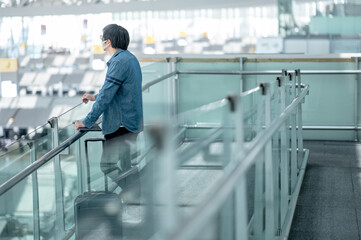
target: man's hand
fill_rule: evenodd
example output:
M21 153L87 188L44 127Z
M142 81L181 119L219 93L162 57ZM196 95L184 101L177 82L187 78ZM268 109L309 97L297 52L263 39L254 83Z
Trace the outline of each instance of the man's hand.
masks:
M87 101L95 101L95 99L94 95L87 93L85 93L82 97L82 102L86 103L85 104L89 102Z
M74 126L75 129L78 130L80 129L78 128L87 127L80 121L76 121L73 126Z

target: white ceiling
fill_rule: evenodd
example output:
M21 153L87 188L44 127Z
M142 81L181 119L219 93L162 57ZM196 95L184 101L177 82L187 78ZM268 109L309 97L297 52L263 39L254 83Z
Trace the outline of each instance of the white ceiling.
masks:
M17 16L30 16L53 15L76 14L111 12L135 11L160 10L190 9L213 8L226 8L239 7L262 6L277 5L277 0L0 0L0 17ZM296 0L298 1L307 2L314 2L317 0Z
M0 0L0 17L15 16L32 16L51 15L74 14L96 13L107 12L139 11L150 10L164 10L187 9L214 8L221 8L240 7L273 5L277 3L277 0L180 0L150 0L146 1L142 0L131 0L127 2L122 2L125 0L55 0L51 1L47 0Z

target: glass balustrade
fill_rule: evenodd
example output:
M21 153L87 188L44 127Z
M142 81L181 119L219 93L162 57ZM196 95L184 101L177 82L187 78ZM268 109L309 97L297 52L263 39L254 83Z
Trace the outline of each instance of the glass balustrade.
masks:
M222 81L231 82L226 86L219 85L218 91L199 91L219 82L220 76L209 74L203 77L182 74L172 75L154 84L150 83L175 70L174 61L143 64L144 85L149 84L143 91L145 130L139 134L136 143L131 145L132 167L119 175L131 183L123 190L108 178L108 189L120 196L122 205L120 226L124 239L148 239L152 238L167 239L233 239L240 237L263 239L270 234L276 237L287 231L287 225L302 178L302 168L306 154L298 149L302 149L300 134L296 128L303 125L299 109L305 94L295 82L280 74L282 81L278 81L275 76L270 76L263 86L258 84L243 90L238 76L221 77ZM31 239L74 239L75 224L74 213L74 199L87 190L87 171L85 155L85 140L92 138L103 138L101 132L91 131L65 148L30 175L0 196L0 201L4 206L1 215L5 227L0 236L12 238L20 237ZM22 152L13 152L25 164L14 167L10 177L18 173L25 167L60 146L65 146L68 140L77 134L72 125L73 120L82 119L91 108L91 103L79 105L53 120L52 127L47 130L47 135L23 145ZM101 141L88 142L89 169L92 191L101 191L105 189L104 175L100 167L103 148ZM190 63L180 63L178 67L188 67L192 70L197 69ZM11 166L1 161L1 168L8 173ZM15 206L7 207L8 200ZM16 222L15 227L11 229L11 222ZM8 181L7 176L1 183ZM235 68L238 63L232 63Z

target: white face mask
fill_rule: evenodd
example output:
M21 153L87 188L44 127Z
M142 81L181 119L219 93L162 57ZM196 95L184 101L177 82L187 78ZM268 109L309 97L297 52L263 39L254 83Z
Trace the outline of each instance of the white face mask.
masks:
M109 40L106 40L101 42L101 46L103 50L104 52L105 50L110 44L109 44L105 46L103 45Z

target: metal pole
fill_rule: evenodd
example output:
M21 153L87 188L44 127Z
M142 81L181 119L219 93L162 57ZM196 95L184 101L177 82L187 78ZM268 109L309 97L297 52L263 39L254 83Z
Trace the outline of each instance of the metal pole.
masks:
M81 155L81 142L80 140L75 143L74 142L75 148L76 159L77 169L77 182L78 190L77 188L78 194L80 194L84 192L83 179L83 167Z
M172 67L172 71L176 73L172 78L173 87L172 92L173 90L173 113L175 117L178 114L179 110L179 83L180 85L179 79L180 77L177 71L178 71L178 64L179 58L176 57L171 60ZM186 136L185 132L181 135L183 136L182 140L183 142L186 137Z
M244 88L243 85L244 83L243 78L243 74L242 74L244 67L244 58L242 57L239 59L240 63L240 91L238 92L242 93Z
M252 71L214 71L206 70L208 71L198 70L180 70L176 72L178 73L176 74L190 74L211 75L262 75L278 75L282 74L282 71L278 70L274 70ZM361 70L302 70L302 74L305 75L318 75L318 74L322 75L327 74L325 75L336 74L342 75L347 74L361 74ZM290 73L296 73L293 71L287 71Z
M160 193L156 196L157 200L156 203L159 202L164 206L162 211L160 213L160 232L164 234L168 234L176 228L177 224L176 194L175 171L177 161L175 151L174 141L172 141L172 136L173 132L171 126L167 125L165 129L163 129L161 133L163 138L161 141L163 141L160 151L159 162L159 169L157 181L157 192Z
M240 177L238 184L235 189L235 240L248 240L248 218L247 195L247 184L245 175ZM237 159L243 158L244 154L244 135L243 126L244 128L242 98L237 95L237 98L235 99L236 107L236 115L235 119L236 131L236 153L242 157Z
M275 227L277 227L277 229L280 229L280 190L279 183L280 155L280 139L279 132L278 132L273 136L272 141L272 146L273 168L274 200L274 204L275 208L274 212L275 222ZM274 96L273 102L274 106L272 110L274 111L273 116L279 116L281 113L280 109L277 107L280 102L280 92L278 86L274 86L272 95Z
M178 94L179 84L179 80L178 82L179 77L178 72L173 78L172 80L173 84L173 101L174 107L173 111L174 113L174 117L178 112L178 105L179 101ZM177 66L178 58L174 58L174 60L172 64L172 69L175 73L177 70Z
M33 199L33 221L34 227L33 225L34 236L33 234L34 240L40 240L40 225L39 206L39 199L38 182L37 171L32 172L32 179ZM32 163L36 161L36 145L33 140L29 145L30 149L30 155L31 161Z
M237 225L237 216L234 216L236 201L237 200L235 195L231 194L227 198L223 204L220 211L219 216L219 232L218 239L231 240L235 238L233 234L236 230L235 229ZM224 167L230 164L231 158L231 140L232 142L231 135L232 133L230 129L226 129L223 133L223 149L222 162ZM231 114L235 111L237 96L232 94L227 97L228 101L228 105L225 106L223 110L223 120L222 125L227 126L231 125Z
M167 81L168 91L168 101L167 99L168 105L168 120L172 119L172 118L174 115L174 96L173 98L174 90L174 81ZM172 67L173 67L171 63L171 58L167 58L167 70L168 74L172 72Z
M60 240L65 233L64 214L64 203L62 174L61 169L60 158L60 154L57 154L54 158L54 166L55 186L56 208L56 222L57 226L56 239ZM59 137L58 118L55 117L51 119L50 118L49 123L50 123L52 128L53 144L53 148L55 148L59 146Z
M359 99L358 95L359 81L359 76L357 73L355 79L354 97L355 101L354 102L354 117L355 135L355 141L359 141L358 134L358 117L359 113L358 106ZM356 70L360 69L359 68L359 57L357 57L355 58Z
M263 239L264 220L263 222L264 216L264 152L262 151L259 155L256 161L255 166L255 178L254 209L254 216L253 233L256 239ZM257 104L256 134L260 134L262 129L262 120L264 113L264 107L263 109L265 99L264 95L260 95Z
M302 162L303 158L303 136L302 125L303 127L302 118L302 103L299 104L297 108L297 132L298 142L297 140L298 148L298 169L302 168L301 167ZM302 91L301 86L301 73L300 69L295 70L295 71L298 82L298 95L299 97Z
M297 141L296 134L297 136L296 129L296 119L297 109L292 112L291 117L291 192L293 192L297 179L297 171L298 167L297 158ZM295 74L293 73L289 73L289 80L291 81L292 85L291 90L291 94L292 100L296 98L296 83Z
M288 152L289 146L288 148L287 127L287 120L282 125L280 129L281 141L281 164L280 162L281 174L280 176L281 180L281 186L280 205L281 209L280 220L282 226L285 220L288 209L289 201L289 160L288 156L289 156ZM281 112L285 110L286 106L286 96L285 79L285 75L279 78L279 84L281 96L281 103L280 108Z
M265 225L265 239L274 239L275 233L275 214L274 209L275 211L274 192L274 180L272 154L272 140L269 140L265 147L264 151L265 167ZM265 122L266 128L270 126L271 122L271 98L270 83L263 83L265 95Z

